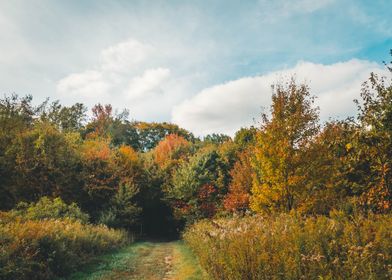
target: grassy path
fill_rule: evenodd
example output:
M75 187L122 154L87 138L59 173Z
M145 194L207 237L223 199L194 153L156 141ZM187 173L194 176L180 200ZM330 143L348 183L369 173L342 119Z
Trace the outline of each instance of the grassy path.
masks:
M100 258L98 264L93 265L86 267L83 271L76 273L69 278L76 280L86 279L84 280L103 279L101 280L114 279L157 280L180 280L184 279L195 280L201 280L208 279L187 247L180 241L174 242L142 242L134 244L113 254L106 255Z

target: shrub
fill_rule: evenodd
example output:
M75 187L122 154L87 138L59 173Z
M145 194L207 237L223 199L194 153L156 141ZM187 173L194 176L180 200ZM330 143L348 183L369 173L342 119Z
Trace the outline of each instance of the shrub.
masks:
M0 215L0 279L51 279L66 276L80 266L88 262L95 256L120 247L126 244L129 240L127 234L122 231L110 229L105 226L95 226L81 223L80 221L71 221L70 219L56 220L23 220L19 217L14 218L9 214L2 212Z
M186 241L198 256L202 266L206 269L213 279L363 279L392 279L392 216L373 215L366 218L365 216L347 217L340 212L336 212L330 217L323 216L308 218L303 218L287 215L281 215L274 217L264 217L260 216L202 221L188 228L184 235Z
M17 205L16 209L11 211L14 215L22 217L24 219L31 220L52 219L67 218L74 221L80 221L84 223L88 222L89 218L88 214L82 212L75 202L68 205L61 200L61 198L56 198L52 199L47 197L42 197L38 202L29 204L24 202L22 202Z

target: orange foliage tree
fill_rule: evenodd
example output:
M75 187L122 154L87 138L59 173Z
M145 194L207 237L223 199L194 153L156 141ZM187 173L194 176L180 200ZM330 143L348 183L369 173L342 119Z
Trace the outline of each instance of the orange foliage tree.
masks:
M224 200L224 205L225 209L234 212L244 211L249 209L249 202L250 192L252 185L252 170L249 151L244 151L239 155L239 159L234 165L230 173L232 180L229 186L229 191Z
M108 139L95 138L86 140L81 147L81 152L83 167L83 172L82 177L84 182L83 187L87 195L83 202L82 208L90 213L93 219L97 217L98 213L103 209L108 202L108 198L114 194L118 184L118 181L115 175L115 165L113 160L114 154L110 148Z
M98 104L92 108L93 116L93 122L91 123L95 124L95 134L98 135L102 136L106 134L109 126L112 121L113 121L112 111L112 106L109 104L104 105Z
M162 168L174 164L184 156L191 144L183 137L176 134L170 134L164 138L157 146L154 150L154 159L157 164Z
M130 185L135 184L139 187L145 180L145 173L140 159L137 152L133 148L129 146L124 145L119 147L115 156L116 172L119 181L119 185Z

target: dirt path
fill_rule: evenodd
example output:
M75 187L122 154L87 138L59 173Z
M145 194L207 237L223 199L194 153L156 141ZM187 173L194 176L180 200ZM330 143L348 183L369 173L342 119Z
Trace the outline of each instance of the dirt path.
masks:
M105 280L114 279L155 280L180 280L184 279L195 280L203 280L207 278L194 257L187 247L181 241L175 242L145 242L137 243L122 250L114 254L104 256L100 260L98 264L87 267L84 270L73 275L70 279L100 279Z

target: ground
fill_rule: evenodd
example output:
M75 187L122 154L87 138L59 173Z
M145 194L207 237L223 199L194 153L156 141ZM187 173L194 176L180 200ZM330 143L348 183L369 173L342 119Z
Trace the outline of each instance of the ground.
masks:
M160 280L181 280L185 279L194 280L201 280L208 279L195 258L186 246L179 240L174 242L142 242L136 243L115 253L106 255L100 258L97 263L84 268L83 270L72 275L69 279L75 280L79 280L83 279L87 280L100 279L104 280L111 279Z

